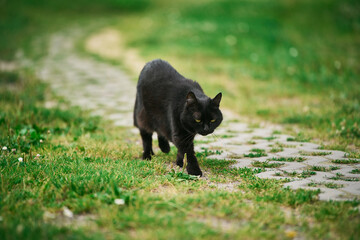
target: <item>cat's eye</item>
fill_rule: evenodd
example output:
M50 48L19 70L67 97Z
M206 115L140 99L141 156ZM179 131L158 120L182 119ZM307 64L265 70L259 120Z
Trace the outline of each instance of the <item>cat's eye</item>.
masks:
M211 121L212 123L216 121L216 119L212 119Z
M196 122L199 123L202 121L199 119L195 119Z

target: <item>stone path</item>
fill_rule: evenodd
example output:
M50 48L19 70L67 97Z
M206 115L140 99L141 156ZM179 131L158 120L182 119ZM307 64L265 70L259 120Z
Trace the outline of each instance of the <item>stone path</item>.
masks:
M306 142L295 142L291 136L281 134L280 127L269 127L251 128L245 123L236 122L237 117L228 112L224 111L225 120L216 132L216 136L202 137L196 137L204 143L196 145L197 151L214 151L214 155L208 157L211 158L237 160L233 167L263 167L264 171L256 175L261 178L288 179L289 181L283 187L311 189L321 189L320 200L342 200L360 198L360 160L346 158L344 152L329 150L320 150L319 145ZM35 67L38 71L38 76L45 81L49 82L55 92L72 103L86 109L90 109L95 114L113 120L116 126L132 126L132 112L135 95L135 83L128 78L118 67L92 59L77 53L73 42L81 35L75 29L67 32L61 32L50 37L48 53Z
M80 54L75 49L75 39L81 36L81 32L74 30L69 30L69 32L62 32L51 36L49 43L48 55L43 58L35 67L38 77L43 80L50 83L50 85L55 92L74 105L82 107L84 109L91 110L94 115L98 115L114 121L115 126L133 126L132 113L136 91L134 82L129 79L120 68L109 64L100 62Z
M290 180L283 186L295 189L301 188L315 190L320 189L319 199L324 200L343 200L359 198L360 194L360 176L359 172L360 166L360 159L354 159L346 158L344 152L332 150L321 150L319 145L307 142L295 142L293 137L288 135L280 134L279 128L273 127L261 128L249 128L248 124L233 122L230 120L221 128L216 131L216 140L196 146L198 152L204 149L209 149L215 153L207 158L234 160L237 162L231 167L262 167L267 170L256 175L261 178L284 179Z

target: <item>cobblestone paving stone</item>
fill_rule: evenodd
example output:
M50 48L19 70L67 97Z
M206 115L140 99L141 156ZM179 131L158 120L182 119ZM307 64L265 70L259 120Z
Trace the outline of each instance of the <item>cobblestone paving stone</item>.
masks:
M201 143L196 145L196 151L212 150L218 153L207 158L230 160L236 160L236 164L231 167L254 167L260 164L266 170L256 175L261 178L288 179L284 186L296 189L300 188L316 190L320 189L319 199L324 200L346 200L360 197L360 174L351 172L360 168L360 160L356 159L350 164L342 164L340 160L349 160L342 151L328 150L321 150L319 145L307 142L295 142L291 136L280 134L281 128L277 126L253 128L246 124L237 121L237 116L228 111L224 111L224 123L215 131L216 135L205 137L196 137ZM35 64L39 77L45 81L49 82L55 92L69 101L73 104L92 111L96 115L112 120L116 126L132 126L132 112L135 96L135 82L131 81L127 75L116 66L95 60L77 53L74 44L77 34L76 30L52 35L49 42L48 54L40 62ZM227 188L234 189L230 184Z

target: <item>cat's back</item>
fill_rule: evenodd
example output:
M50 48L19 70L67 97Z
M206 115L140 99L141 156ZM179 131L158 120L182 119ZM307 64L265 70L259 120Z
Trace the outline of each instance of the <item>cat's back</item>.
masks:
M147 63L142 70L139 77L138 86L140 85L155 84L159 84L167 82L179 81L184 79L184 77L177 72L168 62L160 59L156 59Z
M137 96L140 102L143 102L144 106L148 108L152 107L157 108L162 105L167 106L173 104L179 104L185 101L186 95L191 91L198 95L203 95L203 91L198 83L192 80L188 79L184 77L175 70L169 63L165 61L160 59L156 59L147 63L144 67L140 74L138 83L137 88Z

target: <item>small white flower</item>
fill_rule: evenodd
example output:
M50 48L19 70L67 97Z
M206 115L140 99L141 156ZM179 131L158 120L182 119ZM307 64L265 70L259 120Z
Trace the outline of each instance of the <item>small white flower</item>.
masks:
M114 202L116 205L124 205L125 203L124 199L115 199Z
M7 150L7 147L5 146L1 149L5 151Z
M39 142L42 143L43 143L43 140L41 138Z
M14 148L10 151L15 152L16 152L16 149Z
M63 211L64 216L65 216L69 218L73 218L73 213L69 208L65 207L64 206Z
M19 157L18 160L19 162L23 162L23 158L21 157Z

